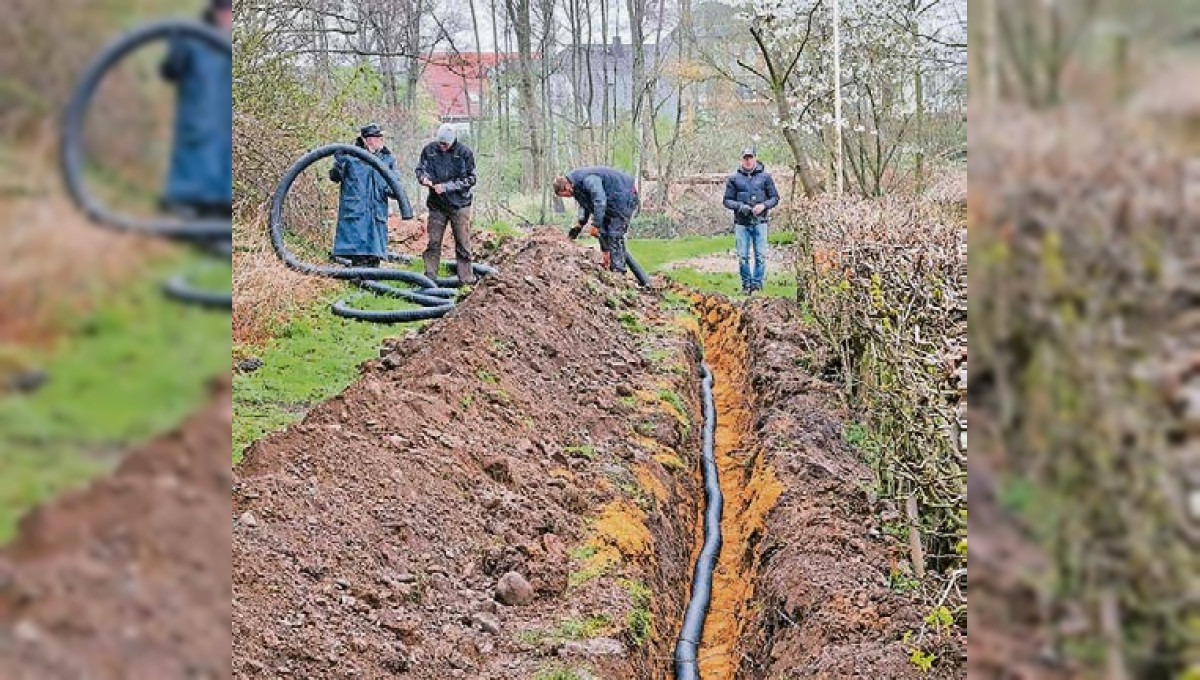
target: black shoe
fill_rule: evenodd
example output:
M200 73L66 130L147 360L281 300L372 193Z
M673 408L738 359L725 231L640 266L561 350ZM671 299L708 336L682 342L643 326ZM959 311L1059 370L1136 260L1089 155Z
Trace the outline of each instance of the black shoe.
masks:
M741 289L741 294L744 296L751 296L754 290L752 286L747 286L743 285Z

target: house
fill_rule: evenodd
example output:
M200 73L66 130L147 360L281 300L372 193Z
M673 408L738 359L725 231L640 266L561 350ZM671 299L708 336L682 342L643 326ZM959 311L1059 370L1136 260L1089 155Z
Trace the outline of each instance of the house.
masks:
M578 101L581 105L582 115L589 121L597 123L602 119L606 88L608 91L607 102L610 112L627 113L632 110L633 51L619 36L615 36L609 44L589 44L565 48L555 55L555 66L551 81L554 100L564 111ZM643 48L647 75L656 72L670 56L670 42L661 45L647 44ZM673 99L674 92L667 82L660 80L654 96L655 100ZM573 83L572 68L579 68L581 84L576 88Z
M503 53L432 53L422 72L420 81L435 102L441 122L464 123L482 116L482 110L491 80L502 69L505 62L517 59L519 55Z

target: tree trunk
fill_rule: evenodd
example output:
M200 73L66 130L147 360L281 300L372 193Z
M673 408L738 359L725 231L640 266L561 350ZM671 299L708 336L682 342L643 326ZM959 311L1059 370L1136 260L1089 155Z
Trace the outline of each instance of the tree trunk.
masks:
M524 176L524 188L531 191L544 184L544 152L541 134L541 119L534 79L534 68L531 0L506 0L506 5L517 41L517 51L520 64L517 73L517 81L522 120L521 122L527 133L530 164Z
M601 128L601 147L603 151L602 163L607 164L611 162L612 155L609 119L610 112L609 103L610 97L609 68L612 46L609 41L608 24L608 0L599 0L601 16L602 62L602 76L601 85L602 89Z
M627 7L630 21L632 65L631 82L631 115L630 126L633 173L636 181L639 185L644 174L645 155L644 150L647 144L646 131L642 124L646 98L646 74L644 25L646 6L646 0L627 0Z
M478 88L479 98L477 113L479 119L478 125L482 125L483 119L483 113L486 109L486 95L484 87L481 40L476 4L476 0L468 0L473 34L475 42L475 62L473 72L471 73ZM477 123L473 118L471 124L472 141L478 150L481 135L477 134ZM469 104L470 98L469 91L467 95Z
M785 124L782 129L783 135L793 155L795 176L800 182L806 197L811 198L818 194L819 188L812 174L809 160L803 146L800 136L795 128ZM773 93L780 121L791 121L790 103L784 93L782 84L779 84Z

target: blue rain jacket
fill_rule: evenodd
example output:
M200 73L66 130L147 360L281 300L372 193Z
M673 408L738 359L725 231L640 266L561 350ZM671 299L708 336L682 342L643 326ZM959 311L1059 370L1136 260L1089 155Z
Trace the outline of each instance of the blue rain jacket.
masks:
M160 68L161 76L176 85L176 103L172 150L164 195L164 202L187 205L232 205L232 94L231 61L229 53L219 50L196 38L180 37L170 41L167 56Z
M388 198L397 199L400 204L402 217L409 220L412 216L412 209L405 194L394 195L383 176L366 162L348 154L339 153L334 155L334 164L329 173L330 180L340 184L338 220L332 254L338 256L352 255L385 257L387 253L388 235ZM385 146L376 154L390 172L395 173L395 158Z

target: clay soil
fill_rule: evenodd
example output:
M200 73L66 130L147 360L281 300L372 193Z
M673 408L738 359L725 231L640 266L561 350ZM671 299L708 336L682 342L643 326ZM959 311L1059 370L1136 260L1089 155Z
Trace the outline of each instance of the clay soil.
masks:
M24 519L14 542L0 551L0 678L7 680L170 678L206 679L228 677L229 618L228 543L230 537L226 501L231 482L227 456L232 414L228 382L216 388L214 402L174 433L130 454L114 474L35 511Z
M658 309L656 297L601 273L595 256L550 228L507 246L494 261L502 272L481 284L451 315L383 349L383 356L364 365L361 379L340 396L312 410L303 422L256 443L235 472L233 566L233 672L235 677L372 678L531 678L567 670L580 678L662 678L668 669L672 630L682 609L694 514L695 355L689 335Z
M923 675L909 660L909 646L903 642L907 630L916 635L928 607L912 596L898 594L886 585L889 566L903 559L902 546L880 532L880 509L869 502L870 472L857 453L842 441L843 418L834 386L800 368L801 359L820 357L819 338L805 329L793 305L782 301L753 301L737 315L725 311L720 301L709 299L702 307L706 355L745 356L741 365L721 368L749 398L745 408L751 411L735 455L742 463L732 483L750 489L730 511L742 513L750 523L741 530L746 540L725 549L738 551L733 561L753 587L751 616L741 620L734 655L740 663L735 678L966 678L962 648L957 632L940 640L928 633L922 646L937 656L932 669ZM763 495L778 496L761 525Z

